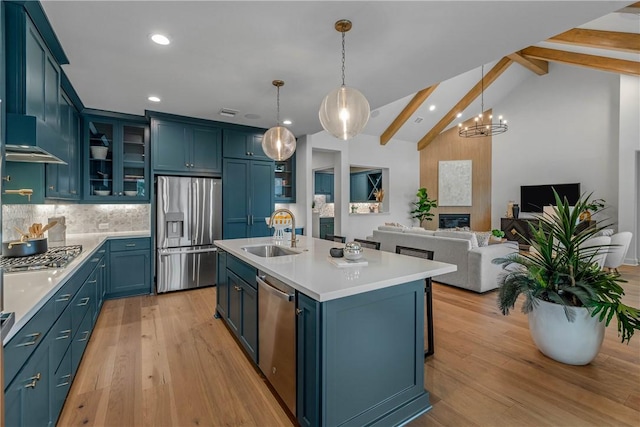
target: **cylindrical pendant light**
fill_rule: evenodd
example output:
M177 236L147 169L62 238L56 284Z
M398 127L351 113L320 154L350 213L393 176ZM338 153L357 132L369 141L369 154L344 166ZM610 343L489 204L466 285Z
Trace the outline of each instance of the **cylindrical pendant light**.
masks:
M352 23L348 20L340 20L335 23L335 29L342 34L342 86L330 92L323 100L319 112L319 118L323 128L328 132L337 138L344 140L348 140L359 134L365 127L370 115L370 107L368 102L364 95L356 89L345 86L345 33L352 28Z
M279 93L280 87L284 85L284 81L280 80L275 80L271 83L277 88L277 126L273 127L266 131L263 137L262 144L263 150L268 157L277 161L282 161L287 159L292 156L296 148L296 138L290 130L280 125L280 108Z

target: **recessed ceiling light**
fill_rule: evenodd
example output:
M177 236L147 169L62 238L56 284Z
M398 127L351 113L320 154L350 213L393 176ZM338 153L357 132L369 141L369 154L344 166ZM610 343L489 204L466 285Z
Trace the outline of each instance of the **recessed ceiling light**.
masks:
M429 110L430 111L434 111L436 108L436 106L434 105L430 105Z
M162 100L159 97L155 96L149 96L148 99L149 101L154 102L159 102Z
M458 118L460 118L462 115L462 113L459 113L455 116Z
M290 120L283 120L283 124L286 125L291 125L292 123L292 121Z
M151 40L160 45L168 45L171 43L170 42L169 38L161 34L154 34L151 36Z

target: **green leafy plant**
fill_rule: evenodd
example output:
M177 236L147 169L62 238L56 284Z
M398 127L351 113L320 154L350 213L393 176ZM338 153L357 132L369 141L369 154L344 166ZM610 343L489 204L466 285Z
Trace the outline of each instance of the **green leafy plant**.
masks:
M525 239L533 250L523 253L515 253L506 257L494 259L493 262L503 266L505 273L501 276L498 297L498 306L504 315L508 315L520 295L525 297L521 311L528 313L535 309L538 299L563 305L568 322L573 320L573 312L566 307L586 307L592 316L596 316L608 326L615 315L617 322L618 335L623 343L629 341L636 331L640 329L640 310L626 305L621 301L625 291L620 284L626 282L613 272L608 272L599 267L595 260L597 253L608 250L609 245L594 245L586 242L609 224L593 227L579 227L579 215L595 202L589 201L590 195L580 197L572 209L566 197L563 201L554 190L556 205L554 209L555 215L538 216L538 225L530 223L531 237Z
M491 232L494 237L500 238L504 238L505 235L504 231L496 229L493 229Z
M424 220L431 221L434 214L430 212L430 210L437 207L437 200L433 200L429 199L428 194L426 188L422 187L424 188L420 188L416 194L418 201L413 203L414 209L410 213L412 217L418 219L421 226Z

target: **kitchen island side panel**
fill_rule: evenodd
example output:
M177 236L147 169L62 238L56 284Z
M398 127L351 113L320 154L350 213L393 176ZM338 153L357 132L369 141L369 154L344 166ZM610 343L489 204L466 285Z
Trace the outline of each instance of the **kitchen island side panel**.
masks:
M429 393L424 390L424 360L423 351L424 281L418 280L395 286L323 303L321 326L322 342L322 407L321 424L327 426L359 426L377 423L392 425L410 420L430 409Z

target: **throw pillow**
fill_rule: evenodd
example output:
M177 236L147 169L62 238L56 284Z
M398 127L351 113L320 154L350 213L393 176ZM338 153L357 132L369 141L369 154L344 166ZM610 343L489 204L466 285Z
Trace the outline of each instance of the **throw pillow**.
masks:
M478 243L478 246L481 247L487 246L489 245L489 241L493 233L489 232L475 232Z
M460 231L447 230L445 231L438 231L434 233L434 236L439 237L445 237L461 239L469 240L471 243L471 247L474 248L478 247L478 241L475 233L470 232Z

